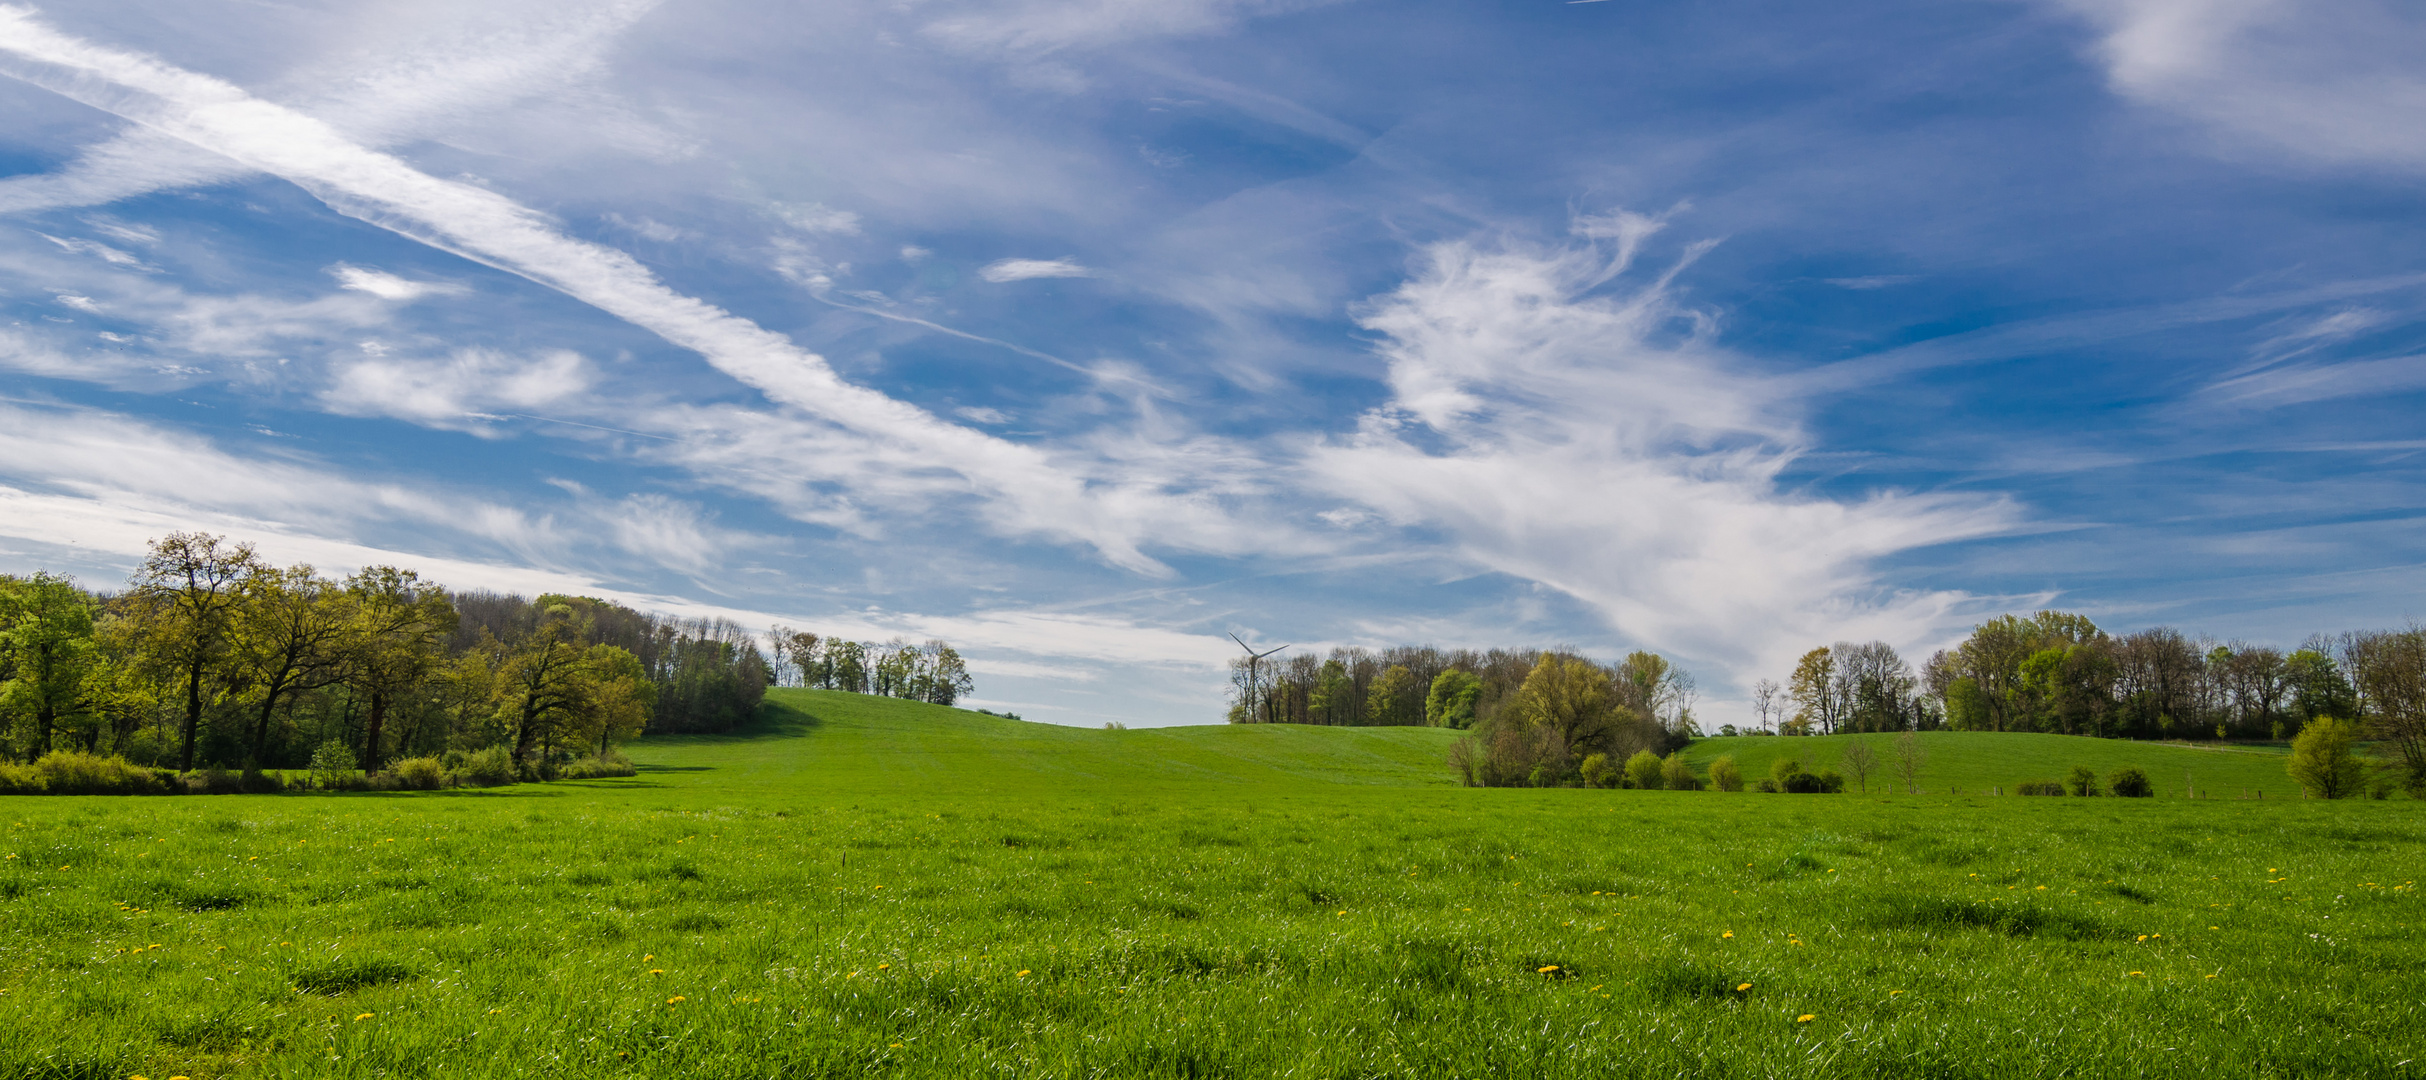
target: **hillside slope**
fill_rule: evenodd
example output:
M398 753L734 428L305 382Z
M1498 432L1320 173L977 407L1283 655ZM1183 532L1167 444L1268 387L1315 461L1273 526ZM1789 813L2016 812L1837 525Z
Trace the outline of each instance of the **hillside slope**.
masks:
M2202 797L2233 797L2262 791L2265 798L2296 798L2300 793L2285 771L2286 755L2279 750L2143 742L2035 733L1927 732L1916 736L1924 754L1917 785L1923 792L1980 794L2000 787L2009 793L2024 780L2063 780L2075 765L2087 765L2103 778L2124 765L2138 766L2150 776L2160 797L2179 797L2193 783ZM1779 757L1794 757L1810 770L1833 768L1846 775L1849 790L1859 786L1844 762L1845 751L1855 742L1867 743L1880 761L1867 784L1871 795L1904 791L1895 769L1895 734L1865 734L1807 737L1723 737L1698 740L1687 749L1687 759L1701 772L1719 755L1733 755L1749 784L1766 775Z
M795 788L807 785L828 793L919 791L1051 796L1082 791L1105 797L1172 787L1300 791L1354 787L1443 788L1455 785L1445 757L1458 732L1428 728L1337 728L1288 725L1200 726L1114 731L1031 723L890 698L826 691L771 691L765 716L751 728L731 735L650 737L631 746L633 758L658 780L684 787ZM2297 797L2279 750L2132 742L2043 734L1934 732L1918 735L1926 757L1917 784L1924 793L1977 795L2036 779L2061 779L2078 763L2105 776L2125 764L2149 773L2161 797L2180 797L2188 779L2203 793L2225 798L2263 791L2268 798ZM1881 762L1868 781L1872 796L1903 792L1892 766L1894 735L1874 734L1804 738L1734 737L1697 740L1685 753L1699 772L1720 754L1732 754L1749 780L1765 776L1776 757L1794 755L1808 768L1845 771L1844 752L1856 740L1869 743Z

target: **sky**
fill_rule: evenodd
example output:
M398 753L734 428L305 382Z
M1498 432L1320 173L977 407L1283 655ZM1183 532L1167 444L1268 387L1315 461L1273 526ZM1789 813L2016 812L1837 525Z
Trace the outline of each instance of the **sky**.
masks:
M205 529L332 572L392 562L461 588L587 593L658 611L879 640L944 638L970 657L978 705L1071 725L1219 722L1233 635L1260 648L1569 646L1606 659L1649 648L1696 676L1705 727L1748 718L1747 690L1817 644L1884 639L1916 663L1991 615L2058 606L2119 632L2155 625L2275 645L2426 613L2426 263L2426 12L2389 0L1974 0L1970 2L1097 0L823 2L87 0L0 10L0 571L48 569L114 588L165 532Z

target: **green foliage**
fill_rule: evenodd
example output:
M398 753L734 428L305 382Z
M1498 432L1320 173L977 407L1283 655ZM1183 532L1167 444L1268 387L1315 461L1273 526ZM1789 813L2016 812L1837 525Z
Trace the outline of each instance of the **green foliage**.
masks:
M1781 790L1785 787L1786 782L1793 777L1804 773L1804 768L1799 759L1788 757L1780 757L1771 762L1769 779Z
M2361 793L2367 774L2366 764L2356 754L2354 747L2358 734L2357 725L2326 715L2309 721L2295 740L2287 764L2288 773L2312 797L2328 799L2347 798Z
M2074 796L2097 796L2101 794L2099 779L2095 771L2086 765L2076 765L2071 769L2065 784L2067 791Z
M393 773L405 787L417 790L434 790L445 786L447 781L447 770L443 762L436 756L420 756L396 761L392 767Z
M1456 669L1449 669L1441 672L1432 682L1424 704L1425 719L1431 726L1456 729L1470 728L1474 723L1476 703L1483 689L1482 679L1474 673Z
M1722 755L1710 761L1708 771L1712 787L1723 792L1741 792L1744 787L1743 778L1732 755Z
M504 746L492 746L466 755L455 773L455 781L466 786L489 787L508 785L517 782L518 772L510 752Z
M2063 782L2051 780L2023 781L2015 787L2015 794L2025 796L2062 796L2066 794L2066 788Z
M1798 770L1777 783L1781 791L1789 793L1841 793L1844 785L1844 778L1833 770L1822 770L1816 773Z
M1606 753L1594 753L1586 757L1580 766L1580 773L1588 786L1596 788L1611 788L1623 786L1624 777L1622 770L1613 764Z
M314 751L310 766L316 783L325 788L334 788L353 775L357 762L352 750L343 740L332 739L325 742Z
M1675 791L1692 791L1701 789L1702 783L1686 760L1683 753L1679 751L1671 754L1661 762L1661 778L1665 789Z
M2124 798L2145 798L2154 796L2154 786L2145 772L2136 766L2125 766L2112 772L2108 778L2107 787L2112 796Z
M174 773L132 765L121 758L99 756L76 751L55 751L45 755L22 772L17 772L13 784L24 784L15 794L88 795L172 794L179 790Z
M1645 790L1661 790L1666 786L1664 762L1658 755L1648 750L1640 750L1626 761L1624 768L1627 787Z

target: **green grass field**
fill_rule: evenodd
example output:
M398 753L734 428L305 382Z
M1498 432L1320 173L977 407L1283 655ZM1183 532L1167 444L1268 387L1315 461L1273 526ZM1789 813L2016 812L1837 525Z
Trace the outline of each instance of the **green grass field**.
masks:
M2023 736L1932 735L1924 789L1977 788L2128 762L2147 768L2166 797L2138 800L1883 794L1828 796L1456 788L1441 763L1448 733L1413 729L1207 728L1116 732L1051 728L883 699L787 690L752 733L636 743L637 778L442 793L0 800L0 1077L811 1076L2426 1076L2426 915L2413 882L2426 858L2420 802L2290 800L2279 756ZM1825 766L1824 740L1738 739L1697 745L1696 759L1731 750L1757 775L1780 743ZM2268 800L2178 798L2182 768L2220 795L2263 786Z

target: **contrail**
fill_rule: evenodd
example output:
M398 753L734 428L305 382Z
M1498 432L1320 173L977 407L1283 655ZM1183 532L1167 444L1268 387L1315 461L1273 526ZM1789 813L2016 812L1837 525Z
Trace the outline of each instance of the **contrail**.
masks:
M7 74L297 184L333 210L565 293L702 356L715 367L774 400L902 452L908 467L947 468L1013 507L1011 527L1081 540L1118 566L1155 575L1170 573L1103 516L1083 481L1054 467L1039 450L945 422L915 406L842 380L823 358L746 319L670 288L625 252L561 234L540 214L492 191L431 176L390 154L363 147L318 118L257 98L227 81L59 33L22 7L0 6L0 66Z

